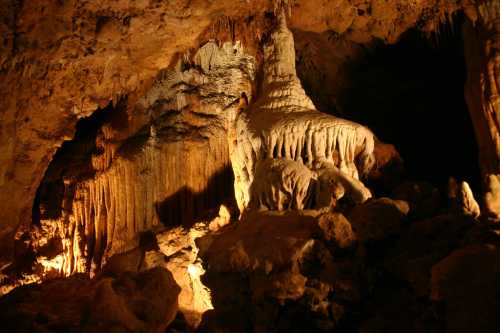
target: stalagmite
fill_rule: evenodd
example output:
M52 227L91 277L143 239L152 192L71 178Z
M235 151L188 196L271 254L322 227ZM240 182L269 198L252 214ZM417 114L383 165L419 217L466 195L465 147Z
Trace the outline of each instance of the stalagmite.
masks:
M459 207L462 213L476 217L476 218L480 216L480 208L477 202L474 197L471 189L467 182L464 181L460 184L458 196Z
M491 174L487 176L487 180L486 183L487 187L486 192L484 197L485 207L485 212L487 216L496 222L500 221L500 175Z
M464 37L464 53L467 66L467 80L465 86L465 95L475 132L478 145L480 166L483 175L500 173L500 94L498 81L500 74L500 2L495 0L488 1L476 1L475 6L477 10L468 9L469 20L465 20L463 27Z
M448 183L448 197L450 200L451 208L450 206L451 211L456 213L469 215L475 217L475 218L480 217L481 213L479 205L475 199L472 191L468 183L464 181L459 183L451 176Z
M370 170L374 162L374 135L368 128L353 122L318 112L312 101L305 93L297 76L295 66L295 53L293 36L286 26L284 15L280 15L277 29L271 34L270 41L264 48L263 81L260 96L246 111L239 114L235 126L235 147L231 149L231 159L236 179L235 184L236 197L240 211L244 210L252 199L250 194L259 161L263 159L291 159L313 171L326 162L338 167L340 171L356 179Z

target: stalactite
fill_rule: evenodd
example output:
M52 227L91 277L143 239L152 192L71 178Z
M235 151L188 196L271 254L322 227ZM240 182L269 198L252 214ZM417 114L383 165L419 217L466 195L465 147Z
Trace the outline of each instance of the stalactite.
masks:
M144 114L149 121L142 129L124 141L117 141L123 135L110 125L106 123L97 130L94 149L90 159L90 176L69 178L65 181L64 212L58 219L40 221L43 230L50 225L56 225L51 237L58 233L62 241L62 259L59 264L47 262L46 267L59 266L59 270L64 276L77 272L97 272L111 255L125 251L137 246L139 232L164 226L189 226L206 210L218 207L225 196L231 193L233 187L227 138L230 123L234 121L241 95L251 96L254 77L254 59L245 53L240 42L224 44L220 47L212 41L202 46L194 55L187 67L179 66L174 70L163 71L147 94L139 100L133 112Z
M231 178L223 174L228 171L229 159L226 141L226 135L223 130L204 141L183 141L164 143L159 146L146 145L140 154L131 158L118 158L109 169L99 174L94 178L79 185L76 191L71 214L61 227L68 233L62 238L69 240L64 243L64 255L63 274L88 271L90 267L99 268L108 257L115 253L126 251L137 245L137 236L139 232L153 228L161 223L170 223L179 224L192 222L194 212L213 206L216 199L224 196L232 185ZM162 203L168 203L168 215L161 222L158 213ZM84 227L84 235L80 235L80 226ZM173 198L177 200L173 205L168 201Z

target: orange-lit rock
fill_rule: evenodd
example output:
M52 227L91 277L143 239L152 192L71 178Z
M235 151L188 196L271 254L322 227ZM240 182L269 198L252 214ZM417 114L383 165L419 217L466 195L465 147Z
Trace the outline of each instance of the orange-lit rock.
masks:
M0 190L3 196L0 207L2 226L0 233L1 239L10 240L19 225L28 226L31 218L31 208L36 190L54 153L63 141L73 138L75 122L122 96L129 96L132 105L147 91L159 71L175 63L176 54L185 52L192 47L196 48L210 37L218 37L213 32L243 40L254 41L253 50L266 31L255 22L262 22L266 10L272 11L284 4L291 13L291 26L298 29L314 31L333 31L355 41L367 41L377 37L393 42L405 30L420 20L430 27L445 14L459 9L462 3L452 2L437 6L437 1L409 3L402 0L386 2L376 1L372 4L358 4L353 1L335 1L329 2L313 1L297 4L290 1L219 1L208 4L204 1L161 3L149 1L132 2L126 1L113 2L91 1L82 4L76 1L60 2L42 1L21 3L5 0L1 9L4 19L0 25L3 47L0 52L1 80L1 101ZM12 255L12 242L2 241L2 257ZM243 27L251 27L252 31L245 36ZM320 11L322 15L310 15L311 11Z
M400 200L392 200L388 198L379 198L370 200L363 204L353 208L348 217L355 232L361 241L376 240L381 240L391 235L398 234L409 211L409 207L407 202Z
M163 332L168 325L174 318L178 310L177 297L180 289L175 283L171 273L161 268L157 268L137 274L126 273L113 277L105 277L91 280L80 275L75 275L68 278L58 279L39 285L24 286L1 299L0 304L3 329L12 332L32 332L51 331L56 327L65 331L92 332L126 331L141 332Z
M495 1L486 1L478 4L477 15L474 23L466 21L464 25L464 51L467 63L468 77L465 89L465 94L473 122L478 143L480 164L483 174L497 174L500 170L500 127L499 94L497 84L499 72L500 57L498 39L499 30L498 22L500 18L500 5Z
M0 247L0 331L153 332L389 332L498 331L496 290L500 208L497 66L499 6L494 0L376 0L136 1L34 1L0 0ZM446 201L446 180L451 180Z
M472 330L480 332L496 332L500 327L500 321L498 317L498 309L500 305L498 297L498 280L500 276L500 268L497 263L500 258L499 245L486 244L466 247L455 251L432 267L431 292L431 299L436 302L443 302L445 310L447 330L455 332L468 332Z

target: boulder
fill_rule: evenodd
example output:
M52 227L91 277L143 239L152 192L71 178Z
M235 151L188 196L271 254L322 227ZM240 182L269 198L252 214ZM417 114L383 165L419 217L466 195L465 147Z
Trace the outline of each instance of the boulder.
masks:
M500 175L489 174L487 177L486 183L487 187L486 192L484 196L485 208L485 212L487 217L494 222L500 221Z
M355 244L356 240L356 236L353 231L351 225L347 219L340 213L328 213L320 216L318 220L318 225L322 232L323 238L327 241L332 242L339 248L343 249L351 247Z
M411 223L409 227L402 233L399 240L394 248L386 259L386 268L395 276L412 287L414 293L419 297L429 297L431 270L432 266L444 258L452 251L458 247L462 246L463 242L468 238L474 238L473 235L467 236L474 228L478 228L476 221L471 216L463 215L455 215L449 214Z
M0 319L2 323L2 329L9 332L146 332L164 332L177 313L177 298L180 290L173 278L171 273L162 268L157 268L139 273L123 273L115 277L105 277L90 279L80 274L65 278L48 281L38 285L34 284L20 287L0 299Z
M387 198L376 198L368 201L361 205L355 206L350 213L348 218L351 223L353 229L360 241L377 240L381 240L386 238L391 235L397 234L400 230L401 224L408 213L409 207L407 202L400 200L394 200Z
M348 221L340 214L331 213L320 215L315 211L286 211L282 212L262 211L249 211L239 223L227 226L221 233L204 237L197 242L206 271L203 282L211 289L214 310L205 313L201 329L210 332L230 331L234 332L249 331L269 332L297 330L302 331L318 331L325 328L334 328L347 309L339 304L359 301L359 291L354 260L345 259L354 252L346 251L339 261L331 250L349 248L354 244L355 238Z
M436 215L441 205L441 200L439 191L429 183L425 182L415 182L407 181L395 188L391 195L391 198L408 202L410 209L409 215L414 219L421 219L430 217Z
M500 249L492 244L483 244L470 246L455 250L448 256L432 267L431 290L431 300L443 304L444 308L447 332L480 332L484 333L500 331L500 288L499 284L500 278Z

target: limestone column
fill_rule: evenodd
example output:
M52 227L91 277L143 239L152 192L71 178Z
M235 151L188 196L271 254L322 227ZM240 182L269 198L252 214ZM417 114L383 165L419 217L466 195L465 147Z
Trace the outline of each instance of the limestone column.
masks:
M467 68L467 79L465 89L465 96L472 119L479 148L479 159L482 175L500 174L500 0L487 0L477 5L475 11L466 13L469 18L464 25L464 50Z

